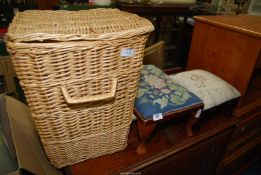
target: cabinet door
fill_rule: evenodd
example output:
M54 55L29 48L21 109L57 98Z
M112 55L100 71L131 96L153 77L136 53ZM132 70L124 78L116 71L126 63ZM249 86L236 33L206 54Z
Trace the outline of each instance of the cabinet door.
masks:
M212 174L214 172L218 162L220 160L225 147L229 140L232 133L232 129L229 129L213 137L194 146L188 149L174 155L156 164L141 171L141 174L152 175L164 174L165 175L188 175L205 174L203 175Z

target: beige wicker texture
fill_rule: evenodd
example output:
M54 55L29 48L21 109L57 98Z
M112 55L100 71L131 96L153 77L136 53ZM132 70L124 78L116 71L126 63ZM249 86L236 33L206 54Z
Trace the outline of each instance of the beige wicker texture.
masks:
M78 40L103 40L110 39L127 38L138 35L147 33L152 31L153 27L149 21L141 18L134 14L126 12L120 11L117 9L98 9L94 10L70 11L26 11L18 14L14 17L13 21L8 30L8 39L14 41L18 42L49 40L59 41Z
M147 20L132 14L112 9L98 9L75 12L57 11L27 11L17 14L8 32L8 50L11 55L14 66L24 92L46 153L52 164L58 168L69 165L91 158L119 151L126 147L129 129L131 121L134 101L138 86L138 81L142 63L144 47L149 32L153 30L152 24ZM123 53L127 48L132 52Z

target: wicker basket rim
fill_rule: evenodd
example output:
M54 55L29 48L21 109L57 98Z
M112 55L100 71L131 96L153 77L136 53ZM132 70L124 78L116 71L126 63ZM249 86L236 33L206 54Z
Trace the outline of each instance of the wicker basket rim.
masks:
M154 30L152 23L148 20L137 15L115 9L106 9L100 8L96 9L75 11L68 11L60 10L56 11L44 10L28 10L23 12L19 12L14 18L8 29L7 36L7 41L18 42L29 42L60 41L99 40L112 40L120 38L127 38L148 33Z

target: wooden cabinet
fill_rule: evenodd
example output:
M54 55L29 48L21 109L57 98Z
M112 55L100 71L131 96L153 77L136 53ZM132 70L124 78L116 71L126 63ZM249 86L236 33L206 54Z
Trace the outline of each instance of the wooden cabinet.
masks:
M189 175L194 174L203 175L212 175L215 171L219 161L220 161L227 145L232 135L234 127L237 122L235 118L220 115L211 117L206 120L201 122L201 126L199 131L195 132L195 136L188 138L185 131L185 122L183 121L189 119L185 117L181 120L172 120L158 127L156 132L151 139L147 147L147 151L145 155L138 155L136 152L136 148L139 142L138 141L135 125L131 125L127 148L116 153L84 161L71 166L68 169L72 175L85 174L91 175L122 174L129 174L156 175L160 174L165 175Z
M207 70L221 77L236 87L244 97L246 91L254 70L256 63L260 57L259 55L261 47L261 17L255 16L203 16L195 18L196 22L194 28L192 40L189 57L187 65L187 69L194 69L199 68Z
M216 166L222 155L225 147L229 140L230 139L231 129L229 129L215 136L192 147L174 155L162 161L157 164L147 168L141 171L141 174L148 175L157 175L161 174L168 175L188 175L195 174L201 175L214 174Z
M241 116L241 120L237 125L232 138L229 144L222 161L220 163L218 170L217 170L219 174L230 174L235 173L235 171L241 172L249 166L251 162L258 158L261 154L260 149L261 151L261 111L260 106L253 110L252 110Z
M234 116L238 118L239 122L224 156L217 170L218 174L231 174L236 171L239 171L252 160L259 156L261 148L260 123L261 117L261 75L260 71L261 55L261 16L200 16L195 18L196 22L194 28L192 40L189 57L187 65L187 69L205 69L217 75L232 84L240 91L241 95L240 103L234 111Z

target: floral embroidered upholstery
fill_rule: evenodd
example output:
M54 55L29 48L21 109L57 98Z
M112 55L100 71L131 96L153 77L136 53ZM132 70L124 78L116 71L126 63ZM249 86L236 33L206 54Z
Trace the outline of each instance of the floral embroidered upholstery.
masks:
M197 69L199 70L194 70L182 72L177 74L171 75L170 76L174 81L180 84L202 99L205 105L203 110L206 110L226 102L236 98L240 97L240 94L237 89L225 81L213 74L209 72L203 70Z
M135 101L135 107L138 112L145 118L143 119L148 119L152 118L154 114L165 113L172 112L192 106L196 104L202 103L202 101L195 95L180 85L176 83L167 75L163 71L156 67L152 65L144 65L141 74L139 85L139 89L138 94Z

